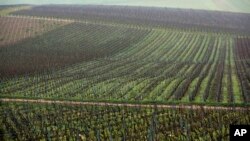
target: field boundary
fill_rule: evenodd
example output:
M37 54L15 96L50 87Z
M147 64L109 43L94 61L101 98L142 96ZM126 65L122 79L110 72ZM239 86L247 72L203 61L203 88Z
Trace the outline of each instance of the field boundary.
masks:
M103 106L108 106L127 107L134 107L151 108L155 107L159 108L168 109L188 109L197 110L201 109L210 110L250 110L250 107L231 106L231 107L220 106L216 106L198 105L187 105L179 104L175 105L165 104L141 104L123 103L104 102L90 102L84 101L86 102L73 101L55 100L37 99L16 99L6 98L2 98L1 97L0 102L21 102L34 103L51 104L55 104L74 105L84 105Z
M113 22L108 22L94 21L86 19L87 20L82 20L70 19L62 18L46 17L34 16L20 15L11 14L2 16L3 17L15 18L28 19L33 19L37 20L50 21L63 22L74 23L89 24L101 26L118 27L134 29L141 30L169 30L171 29L157 28L153 28L141 26L137 26L128 24L117 23Z
M154 27L145 25L141 26L136 25L134 24L130 24L114 22L100 21L96 21L85 19L86 20L81 20L66 18L45 17L35 16L21 15L13 14L10 14L6 15L0 15L0 16L4 17L15 18L32 19L39 20L50 21L63 22L74 23L89 24L102 26L117 27L127 28L141 30L149 30L160 31L177 31L181 33L186 33L197 34L195 33L202 34L210 34L214 36L218 36L218 34L222 35L223 36L234 36L236 35L233 33L222 32L218 33L213 31L202 31L198 30L194 31L185 29L177 29L179 28L172 29L168 27ZM249 37L250 35L248 34L237 33L239 34L235 34L239 36L244 36Z

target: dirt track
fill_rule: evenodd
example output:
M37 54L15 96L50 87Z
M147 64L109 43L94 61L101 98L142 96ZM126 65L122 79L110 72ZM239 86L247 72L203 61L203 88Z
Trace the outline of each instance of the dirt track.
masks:
M29 99L15 99L4 98L0 99L1 102L21 102L38 103L57 104L76 105L88 105L107 106L116 106L123 107L121 106L132 107L152 107L156 106L158 108L169 108L174 109L172 108L179 109L198 109L215 110L250 110L250 107L232 107L214 106L209 106L191 105L165 105L159 104L161 105L147 104L138 104L120 103L102 102L86 102L68 101L50 100L39 99L35 100Z

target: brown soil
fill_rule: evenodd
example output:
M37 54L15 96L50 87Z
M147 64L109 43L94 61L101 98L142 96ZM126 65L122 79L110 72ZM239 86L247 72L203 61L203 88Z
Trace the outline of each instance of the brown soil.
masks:
M40 35L45 32L49 31L56 28L57 27L65 25L71 22L67 21L51 20L49 20L35 19L37 18L13 17L15 16L11 17L0 17L0 47L7 46L5 45L13 44L24 39Z

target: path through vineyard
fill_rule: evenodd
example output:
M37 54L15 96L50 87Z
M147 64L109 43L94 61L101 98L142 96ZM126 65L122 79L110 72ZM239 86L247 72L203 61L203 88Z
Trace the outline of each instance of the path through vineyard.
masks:
M211 110L249 110L250 108L248 107L240 107L236 106L228 107L218 106L214 106L190 105L181 105L183 104L178 105L174 105L158 104L138 104L124 103L120 103L102 102L86 102L68 101L53 100L37 99L15 99L3 98L1 99L0 100L2 102L21 102L36 103L53 104L57 104L76 105L83 105L102 106L109 106L128 107L136 107L147 108L154 107L168 109L189 109L196 110L200 109Z

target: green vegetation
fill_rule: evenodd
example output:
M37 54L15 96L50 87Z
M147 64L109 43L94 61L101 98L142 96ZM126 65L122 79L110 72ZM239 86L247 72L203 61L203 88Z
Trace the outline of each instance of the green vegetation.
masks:
M142 30L114 28L107 28L104 26L75 24L71 24L58 29L31 40L27 40L17 46L9 46L1 56L6 64L13 64L5 62L13 62L22 64L26 70L33 67L40 67L38 65L50 63L52 67L60 62L64 65L72 59L79 62L75 65L67 66L63 68L46 71L33 75L25 75L7 80L2 83L1 96L16 97L51 98L59 98L81 100L90 100L94 99L105 100L129 100L133 101L142 100L147 100L163 102L185 99L192 102L197 97L202 97L199 102L219 102L226 101L227 103L236 102L244 102L243 98L239 100L230 99L223 96L223 92L219 84L222 84L223 63L228 59L223 55L231 47L220 47L219 41L224 44L231 40L232 36L225 36L212 34L184 33L166 30L153 30L150 32ZM126 44L120 41L118 45L111 37L97 32L106 29L108 34L112 35L118 39L118 34L127 38L134 34L136 36L130 39L136 40L136 37L142 37L132 45ZM44 58L42 63L38 63L38 61L33 59L35 65L25 66L26 59L30 58L28 54L32 55L36 54L42 56L51 57L48 63ZM236 85L231 93L232 95L243 96L233 91L239 91L237 86L239 82L233 77L232 82L224 83L226 88ZM26 56L19 56L20 50L26 50ZM17 54L9 59L5 54ZM91 52L96 53L92 58L85 55L91 55ZM41 43L37 46L29 46L35 43ZM101 51L99 57L98 53L102 48L106 50ZM16 65L16 70L22 70ZM235 71L235 67L231 67L231 70ZM208 44L203 43L210 39ZM79 59L86 60L80 63ZM115 31L110 34L108 30ZM129 35L123 34L125 30ZM84 31L88 29L91 33ZM147 33L145 37L140 36ZM60 49L60 54L56 55ZM204 84L205 92L202 88ZM185 42L186 46L182 46ZM58 49L53 45L57 45ZM5 72L11 73L9 70ZM78 44L77 39L80 39ZM100 43L99 48L97 43ZM53 59L58 60L53 62ZM90 38L84 36L88 35ZM215 78L222 78L218 80ZM67 53L69 57L66 57Z
M148 31L141 31L132 29L124 28L116 28L105 26L99 26L88 24L89 25L78 23L74 23L67 25L51 31L39 36L25 40L20 43L12 45L6 48L2 48L3 52L1 52L1 59L0 64L3 64L1 69L2 75L10 75L24 73L46 69L53 67L54 68L64 66L68 64L73 64L77 62L86 61L93 59L96 59L110 55L120 51L130 46L135 43L146 35Z
M189 22L183 24L186 18L180 10L170 10L169 12L178 14L179 18L169 20L162 20L163 25L153 21L161 19L153 16L159 9L139 9L122 7L125 12L120 16L125 18L123 20L115 15L122 12L113 7L88 6L84 7L75 6L76 13L68 12L71 7L63 6L40 6L27 10L23 10L13 13L22 15L21 18L34 18L43 21L56 21L67 22L66 25L57 27L50 31L19 42L0 49L1 79L0 97L22 98L63 99L89 101L97 100L104 101L150 102L167 103L176 102L232 104L238 104L249 103L249 67L249 39L247 31L238 30L242 26L237 23L225 23L225 27L222 31L219 24L229 20L225 18L221 19L218 13L214 15L215 21L211 22L212 26L206 25L206 20L194 18L194 25L190 26ZM194 11L187 11L191 14L210 15L210 12ZM139 20L125 16L134 11ZM90 15L96 9L97 18L93 19ZM242 25L247 28L246 21L241 21ZM177 22L176 26L168 23L173 21ZM110 16L110 11L119 12ZM233 15L229 15L233 20L238 18ZM36 17L27 17L23 15L32 15ZM207 27L207 29L200 30L201 27ZM153 12L146 16L147 11ZM11 18L16 18L21 16L12 16ZM61 19L70 17L70 20ZM85 9L90 9L87 13ZM46 17L37 17L41 15Z
M250 124L250 114L249 110L250 94L250 15L238 13L160 8L101 6L45 5L47 6L32 6L32 8L17 11L9 10L0 16L0 140L82 140L86 141L103 140L181 140L229 140L229 124ZM2 6L0 10L4 11L7 6Z
M229 124L250 124L250 119L249 110L245 109L239 110L218 110L198 109L174 109L174 105L172 109L166 109L158 107L151 107L147 108L139 107L134 107L100 106L67 105L55 104L39 104L17 103L2 103L0 110L0 130L3 136L2 137L3 140L100 140L177 140L181 141L188 140L220 140L225 141L229 139Z

